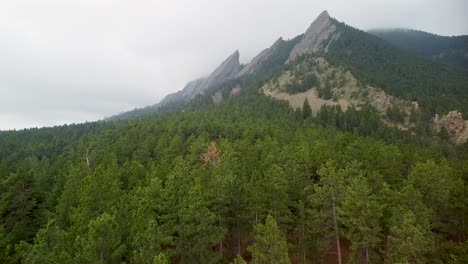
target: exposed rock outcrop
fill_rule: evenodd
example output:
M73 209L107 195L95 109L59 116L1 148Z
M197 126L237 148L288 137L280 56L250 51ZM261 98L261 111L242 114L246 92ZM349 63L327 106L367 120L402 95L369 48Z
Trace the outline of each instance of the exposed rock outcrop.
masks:
M439 132L442 126L446 128L451 138L455 143L459 144L467 142L468 138L468 121L463 119L463 117L461 113L457 111L450 111L447 115L440 117L437 113L435 116L433 125L435 130Z
M304 54L311 53L315 53L322 49L328 52L328 47L331 41L338 39L339 35L336 31L336 27L334 24L327 11L323 11L315 20L307 30L299 43L295 45L289 56L288 61L292 61L298 57Z
M239 62L239 51L236 51L231 55L220 65L216 68L214 72L209 75L203 82L200 86L195 89L187 96L187 100L193 99L196 95L201 94L206 90L217 85L234 78L238 74L241 69L241 66Z
M261 67L263 63L273 56L278 49L286 42L280 37L272 46L266 49L261 52L255 57L238 73L236 77L240 77L244 75L251 74L253 73Z
M236 51L232 54L215 69L209 76L205 78L201 78L191 81L181 90L174 93L168 95L159 103L155 106L158 107L163 106L171 102L186 101L193 99L196 95L205 93L203 92L214 86L222 83L228 80L232 79L238 74L241 69L241 66L239 62L239 53L240 52Z
M157 105L159 106L163 106L169 103L181 101L183 101L196 91L205 80L205 78L201 78L188 82L183 89L174 93L168 95Z
M211 96L213 103L217 104L223 101L223 96L222 91L218 90L220 91L218 91Z

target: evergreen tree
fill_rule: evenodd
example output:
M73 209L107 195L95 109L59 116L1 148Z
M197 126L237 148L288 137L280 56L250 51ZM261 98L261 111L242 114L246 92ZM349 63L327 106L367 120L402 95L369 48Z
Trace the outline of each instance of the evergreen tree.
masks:
M149 186L136 188L129 196L128 201L128 207L122 213L123 220L129 224L129 231L127 237L129 247L128 249L131 253L133 261L137 263L152 263L152 260L158 257L162 250L161 247L172 242L172 237L164 232L158 222L159 216L163 211L162 194L163 190L161 182L157 177L149 180Z
M430 259L430 255L434 252L434 242L432 238L432 234L430 232L430 227L427 222L421 222L417 220L414 214L410 211L407 211L404 215L395 217L399 218L399 223L390 227L390 232L388 240L388 258L391 263L428 263Z
M120 228L115 220L114 216L107 213L103 213L94 220L90 221L88 232L82 236L78 236L77 239L81 249L77 255L77 259L89 263L119 263L125 251L125 245L122 243L121 232Z
M312 116L312 111L307 97L304 101L302 109L303 117L303 119L306 119Z
M201 184L198 180L183 199L182 206L178 214L180 222L176 228L178 235L175 239L176 252L182 256L183 261L201 263L216 263L223 257L217 252L215 252L211 249L223 238L226 231L224 228L218 226L216 215L209 210L207 201Z
M365 254L366 264L371 262L370 250L377 249L380 241L380 235L382 230L381 223L381 218L383 214L383 206L372 192L372 191L366 179L362 176L359 176L351 179L346 191L340 211L340 221L345 227L345 235L352 244L352 251L355 258L359 259L358 254L359 250L363 249Z
M278 227L274 218L270 214L266 219L265 224L258 223L255 227L255 243L247 248L252 252L253 262L259 264L278 264L291 263L288 254L288 247L285 236L282 232Z
M237 255L233 262L231 263L234 264L247 264L247 262L241 257L243 256Z
M66 232L62 230L56 225L54 220L50 220L46 227L40 230L37 234L32 245L23 242L19 248L22 255L22 260L26 263L36 263L40 264L57 263L68 263L72 262L72 258L70 252L71 249L67 243L66 236Z
M340 224L339 223L340 205L345 191L343 187L344 183L343 174L343 170L338 170L336 167L336 163L332 161L329 161L319 169L317 173L321 181L313 186L313 193L308 197L312 205L317 208L322 215L324 221L325 221L327 228L331 228L337 248L337 259L339 264L342 264L341 244L340 240L341 232L339 228Z
M37 189L33 171L27 172L23 170L19 170L15 173L11 173L7 176L0 179L0 221L6 241L14 245L22 241L30 242L34 236L43 220L42 211L40 207L40 197Z

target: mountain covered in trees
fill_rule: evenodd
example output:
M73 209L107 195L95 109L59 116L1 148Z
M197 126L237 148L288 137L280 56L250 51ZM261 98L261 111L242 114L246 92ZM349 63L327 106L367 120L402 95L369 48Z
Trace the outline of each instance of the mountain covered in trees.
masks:
M404 49L421 55L427 58L453 64L468 68L468 35L458 36L441 36L422 31L409 29L375 29L368 32Z
M105 121L17 131L0 131L0 263L361 263L468 263L468 227L465 220L468 215L468 146L465 140L468 126L463 118L467 113L468 75L465 69L431 60L400 48L380 38L337 21L324 11L303 34L287 40L280 38L246 65L240 65L238 51L231 55L209 76L191 82L182 90L168 97L158 105L126 113Z

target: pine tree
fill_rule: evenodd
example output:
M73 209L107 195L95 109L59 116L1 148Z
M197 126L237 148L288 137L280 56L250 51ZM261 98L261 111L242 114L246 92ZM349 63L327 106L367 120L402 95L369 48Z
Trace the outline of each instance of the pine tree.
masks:
M247 262L241 257L243 256L237 255L233 262L231 263L234 264L247 264Z
M313 185L313 193L308 197L311 203L321 215L327 226L331 226L337 248L337 259L339 264L343 263L342 262L341 246L340 239L341 233L339 227L339 223L340 205L344 195L343 180L343 171L336 168L336 163L333 161L329 161L319 169L317 173L320 177L320 183Z
M264 224L259 223L255 227L255 243L247 248L252 252L253 262L259 264L286 264L291 263L288 254L288 247L285 236L279 228L276 223L275 219L269 214Z
M208 207L208 202L205 197L203 187L198 180L182 200L182 205L178 213L179 223L176 229L178 235L175 240L176 252L181 255L184 262L201 263L217 263L223 257L217 252L215 252L211 249L223 238L226 231L224 228L218 226L217 216L210 211Z
M34 239L34 244L28 244L24 242L16 249L22 253L22 259L24 263L36 263L40 264L57 263L68 263L72 262L72 258L70 252L71 249L68 247L66 239L67 233L59 228L56 224L55 220L51 220L44 228L39 231Z
M31 241L43 219L42 212L40 208L40 197L37 188L33 171L27 172L23 170L18 170L17 173L11 173L6 177L0 179L0 223L3 227L6 238L10 243L15 244L23 240L28 242Z
M138 263L152 263L151 260L157 257L161 252L162 245L168 244L172 241L172 237L164 232L158 222L159 216L163 212L162 203L162 182L157 178L152 178L147 186L138 188L133 190L129 195L127 207L121 212L123 220L129 224L129 231L127 237L128 244L132 257L132 261Z
M81 248L78 254L78 259L88 263L114 263L119 262L125 251L125 246L122 242L121 231L116 221L114 216L107 213L104 213L94 220L90 221L88 232L83 236L78 236L76 241L80 244Z
M340 211L340 222L344 225L346 238L351 241L353 254L357 258L358 251L364 248L366 263L370 262L369 249L376 248L380 240L380 233L382 229L380 225L383 212L383 207L379 202L376 196L374 195L366 179L362 176L352 178L347 188Z
M434 252L434 243L430 229L430 225L425 221L417 220L413 212L407 211L403 216L394 216L399 219L399 223L390 227L390 233L388 239L388 258L391 263L428 263L430 259L430 255Z
M304 120L312 116L312 111L307 97L304 101L302 109L303 117Z

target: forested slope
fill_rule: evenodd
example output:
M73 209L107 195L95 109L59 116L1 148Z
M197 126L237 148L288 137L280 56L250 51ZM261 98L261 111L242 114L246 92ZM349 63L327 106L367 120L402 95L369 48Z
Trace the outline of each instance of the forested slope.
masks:
M418 30L404 29L377 29L375 30L370 30L369 33L373 34L402 48L419 54L427 58L457 65L468 68L468 36L464 35L460 36L441 36Z
M459 67L432 61L403 50L377 37L339 22L335 22L340 36L337 40L331 43L330 50L326 55L334 63L347 66L356 77L363 82L382 88L389 94L411 101L417 101L422 108L432 114L443 113L456 109L462 112L466 116L468 112L468 71Z
M216 106L210 104L201 108L194 102L182 112L162 114L139 120L112 123L106 122L14 132L2 132L0 137L1 183L0 207L2 263L121 263L220 263L232 261L236 255L262 262L273 255L284 262L308 263L323 259L337 259L332 252L338 236L344 259L360 259L367 255L372 262L409 262L413 260L446 263L453 260L463 263L466 259L465 224L466 210L465 187L468 168L466 148L433 143L422 147L416 137L384 126L377 115L371 123L372 110L343 113L334 107L313 119L306 113L291 110L287 105L259 95L247 85L255 81L244 81L244 92ZM271 252L267 244L275 248Z

